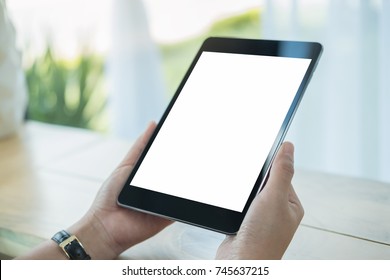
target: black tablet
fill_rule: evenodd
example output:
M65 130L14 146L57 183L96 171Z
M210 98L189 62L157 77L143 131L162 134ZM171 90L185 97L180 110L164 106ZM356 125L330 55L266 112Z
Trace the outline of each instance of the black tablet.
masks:
M204 42L165 112L148 144L131 173L118 198L119 205L228 234L236 234L253 199L262 188L274 157L281 144L321 54L323 48L319 43L222 38L209 38Z

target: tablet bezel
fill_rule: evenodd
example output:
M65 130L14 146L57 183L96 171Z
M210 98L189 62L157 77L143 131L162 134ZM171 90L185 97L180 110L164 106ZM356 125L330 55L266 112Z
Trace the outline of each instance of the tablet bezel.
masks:
M212 37L205 41L196 55L149 141L132 171L118 198L118 204L121 206L187 223L227 234L233 234L237 232L248 209L251 202L263 186L275 155L281 144L285 136L306 88L314 71L322 52L322 48L321 44L314 42L283 41L228 38ZM297 91L271 149L255 183L250 195L242 212L238 212L166 194L129 185L158 133L197 62L203 51L256 55L301 58L310 58L311 62Z

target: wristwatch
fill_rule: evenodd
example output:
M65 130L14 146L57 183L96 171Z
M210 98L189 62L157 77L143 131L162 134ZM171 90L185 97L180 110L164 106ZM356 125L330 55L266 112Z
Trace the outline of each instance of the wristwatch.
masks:
M51 239L57 243L61 248L69 259L72 260L90 260L91 258L86 252L83 246L80 241L79 241L75 235L70 235L67 231L63 230L55 234Z

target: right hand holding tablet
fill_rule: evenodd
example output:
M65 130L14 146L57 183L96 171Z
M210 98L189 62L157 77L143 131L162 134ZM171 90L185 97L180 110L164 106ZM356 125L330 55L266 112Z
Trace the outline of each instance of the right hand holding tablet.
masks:
M218 259L281 259L291 240L304 214L303 208L293 188L291 182L294 172L294 146L290 143L286 142L281 147L271 167L270 176L266 185L253 201L240 228L239 232L234 236L227 236L223 243L219 247L216 257Z

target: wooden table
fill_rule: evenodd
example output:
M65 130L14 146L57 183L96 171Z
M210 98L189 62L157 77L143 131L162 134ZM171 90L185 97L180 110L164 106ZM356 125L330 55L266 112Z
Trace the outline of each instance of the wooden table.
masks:
M129 149L130 143L85 130L51 125L34 122L28 122L17 135L0 140L0 254L1 258L14 257L28 250L43 240L49 238L59 230L67 227L79 218L87 210L102 182L106 178ZM284 257L286 259L390 259L390 184L354 178L297 170L294 179L294 186L305 208L305 217ZM212 259L218 246L225 236L220 234L180 223L176 223L151 239L128 250L120 257L135 259Z

